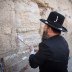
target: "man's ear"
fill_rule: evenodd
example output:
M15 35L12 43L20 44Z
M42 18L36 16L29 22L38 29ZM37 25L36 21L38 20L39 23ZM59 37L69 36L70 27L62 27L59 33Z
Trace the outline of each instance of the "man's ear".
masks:
M50 31L51 31L51 28L49 26L47 30Z
M52 28L50 26L48 29L48 32L52 33L50 32L52 32Z

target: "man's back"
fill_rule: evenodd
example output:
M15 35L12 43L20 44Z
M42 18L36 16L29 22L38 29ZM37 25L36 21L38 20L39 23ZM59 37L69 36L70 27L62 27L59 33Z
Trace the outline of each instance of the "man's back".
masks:
M35 55L31 55L29 59L30 65L32 68L35 68L39 66L40 72L67 72L67 66L68 62L69 52L68 45L66 41L62 36L57 35L55 36L54 36L45 40L42 41L39 45L39 50Z
M67 68L67 64L59 62L55 62L47 60L46 62L45 60L45 63L43 65L39 66L40 70L40 72L68 72Z
M40 45L40 46L42 50L44 55L44 60L45 60L43 64L44 65L40 65L40 67L39 65L41 72L48 72L48 71L53 72L51 71L60 72L58 71L63 72L67 72L67 66L68 62L69 52L68 45L65 39L61 36L57 35L58 36L54 36L50 38L43 41ZM42 44L43 44L43 45L42 46ZM45 70L46 70L47 71L45 71Z
M58 35L52 37L48 39L47 39L42 42L40 46L42 47L44 46L45 47L40 49L44 49L48 50L49 53L50 51L51 57L51 59L52 57L54 62L54 60L60 62L58 61L62 62L60 61L66 61L64 60L68 59L69 54L69 50L68 45L66 41L62 36ZM42 45L43 43L43 46L41 46ZM47 53L46 51L45 53Z

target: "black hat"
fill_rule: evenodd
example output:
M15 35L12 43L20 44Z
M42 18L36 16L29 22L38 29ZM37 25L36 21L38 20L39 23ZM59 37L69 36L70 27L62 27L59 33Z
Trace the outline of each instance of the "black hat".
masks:
M55 11L54 11L50 13L47 19L48 20L42 19L40 19L40 21L56 29L60 31L67 32L67 29L66 28L62 26L64 21L65 17L59 13L58 13Z

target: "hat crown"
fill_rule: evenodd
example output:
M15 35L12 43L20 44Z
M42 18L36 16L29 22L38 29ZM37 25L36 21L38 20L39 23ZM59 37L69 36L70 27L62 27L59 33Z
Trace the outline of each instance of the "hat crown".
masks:
M47 21L49 21L53 23L62 25L64 21L65 17L62 15L54 11L55 12L52 12L50 13L48 19L47 17Z
M65 17L59 13L58 13L55 11L54 11L50 13L47 19L48 20L42 19L40 19L40 21L56 29L60 31L67 32L67 29L66 28L62 26L64 21Z

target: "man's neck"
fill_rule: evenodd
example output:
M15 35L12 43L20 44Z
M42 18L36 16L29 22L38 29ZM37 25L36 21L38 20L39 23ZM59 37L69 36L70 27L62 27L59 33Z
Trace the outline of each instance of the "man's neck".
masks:
M61 35L58 33L54 33L50 35L49 34L48 38L58 35Z

